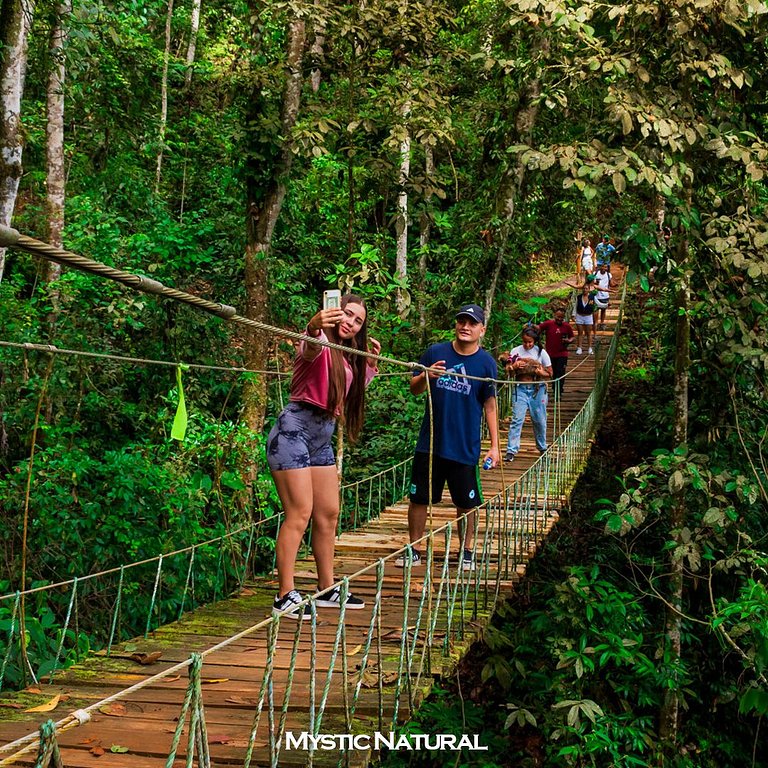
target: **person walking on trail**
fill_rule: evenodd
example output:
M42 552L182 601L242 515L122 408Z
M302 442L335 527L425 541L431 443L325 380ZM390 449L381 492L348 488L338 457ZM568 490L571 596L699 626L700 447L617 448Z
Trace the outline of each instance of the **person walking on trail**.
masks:
M337 421L343 421L348 438L354 442L360 432L364 414L365 389L377 372L375 360L302 340L295 358L289 403L279 416L267 439L267 459L285 514L277 539L276 552L279 592L273 603L273 614L298 619L298 605L304 599L294 586L295 562L302 539L310 520L312 524L312 547L317 569L318 587L321 593L316 600L316 606L339 608L341 603L340 589L334 586L334 549L339 507L339 483L331 439ZM340 307L323 309L312 317L306 327L306 334L322 341L331 341L354 350L364 350L378 355L381 348L379 342L367 336L367 307L359 296L348 294L341 298ZM364 608L364 601L351 593L346 598L346 609ZM304 611L302 618L310 619L310 611Z
M564 380L568 359L568 346L574 337L574 332L570 324L565 321L565 308L559 307L554 310L552 319L545 320L538 327L539 333L545 334L545 349L551 361L553 381L553 393L555 400L559 400L564 390Z
M582 241L582 246L580 254L580 275L584 280L590 274L594 272L594 256L591 244L588 238L584 238Z
M611 263L616 251L615 247L611 243L611 239L609 235L605 234L602 239L601 243L596 246L595 252L597 268L599 269L601 265L606 265L609 271L610 269Z
M599 323L598 330L605 331L605 325L606 311L609 305L610 296L609 289L614 286L612 275L609 270L609 265L605 263L599 265L598 271L595 275L595 285L597 289L595 297L595 305L597 310L599 310Z
M431 369L414 373L410 382L410 390L415 395L422 395L429 386L430 393L415 450L411 479L408 519L410 544L414 544L424 537L430 499L433 504L439 502L446 482L459 519L460 559L463 570L474 570L473 547L476 508L482 501L478 465L481 449L481 418L485 414L491 445L484 459L495 467L500 461L495 380L498 374L496 362L480 345L485 332L485 317L483 308L473 303L461 307L456 314L455 336L452 341L434 344L425 351L418 363ZM423 564L421 552L413 546L410 551L411 565L416 566ZM409 556L408 552L394 563L401 568L406 564ZM429 489L430 462L432 483ZM430 407L435 419L430 420Z
M545 380L552 378L552 364L549 354L538 345L539 335L534 328L525 328L522 334L522 343L510 351L505 367L507 371L515 380L514 389L513 412L509 430L505 459L506 463L513 461L520 450L521 435L526 413L530 413L537 448L542 455L547 449L546 435L547 425L546 409L548 399Z
M583 355L583 338L588 346L588 354L594 354L593 344L594 336L594 314L596 307L595 300L596 292L594 288L595 279L594 275L588 275L585 280L577 297L574 318L577 329L577 344L576 355Z

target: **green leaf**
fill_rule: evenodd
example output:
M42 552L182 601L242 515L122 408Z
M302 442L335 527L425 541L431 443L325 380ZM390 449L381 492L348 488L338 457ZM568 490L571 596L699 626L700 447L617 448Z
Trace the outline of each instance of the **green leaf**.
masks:
M683 474L680 470L676 470L670 477L668 483L668 487L670 492L674 494L679 492L683 488L685 483Z
M768 692L757 688L751 688L743 695L739 703L739 713L746 714L753 711L762 716L768 714Z

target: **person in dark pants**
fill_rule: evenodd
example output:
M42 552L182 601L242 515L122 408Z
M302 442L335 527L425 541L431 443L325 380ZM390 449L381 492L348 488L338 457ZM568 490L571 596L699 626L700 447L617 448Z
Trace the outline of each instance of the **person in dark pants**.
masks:
M574 332L569 323L565 322L565 309L560 307L555 310L553 318L542 322L539 326L539 332L545 334L545 349L551 359L553 378L553 392L555 400L559 399L564 389L564 378L568 360L568 346L574 337Z
M492 467L500 461L495 382L498 375L496 361L479 345L485 333L485 313L479 305L469 304L461 307L455 317L454 340L431 345L424 353L419 362L430 369L414 372L409 387L413 395L423 395L429 386L431 396L425 405L425 412L416 446L412 472L408 516L409 538L412 545L424 536L427 520L429 502L438 503L446 482L459 519L459 536L464 549L460 555L462 570L475 571L472 546L474 534L475 509L482 501L478 465L481 449L481 420L485 414L491 445L485 457ZM404 567L409 559L412 566L423 565L421 552L413 547L410 553L396 559L395 566ZM429 427L433 415L433 430ZM430 461L432 466L430 487Z

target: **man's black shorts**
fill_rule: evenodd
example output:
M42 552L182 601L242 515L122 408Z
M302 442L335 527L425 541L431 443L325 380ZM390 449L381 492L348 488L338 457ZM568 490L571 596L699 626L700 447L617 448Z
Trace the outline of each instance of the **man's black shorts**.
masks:
M432 465L432 503L437 503L441 500L443 487L447 483L453 503L460 509L471 509L482 503L478 466L464 464L434 455ZM428 504L429 454L416 452L414 456L411 479L410 500L415 504Z

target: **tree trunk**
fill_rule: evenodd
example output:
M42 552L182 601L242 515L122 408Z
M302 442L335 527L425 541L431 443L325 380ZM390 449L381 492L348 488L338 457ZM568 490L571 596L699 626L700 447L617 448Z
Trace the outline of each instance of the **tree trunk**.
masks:
M268 261L272 238L286 192L286 187L293 160L293 142L291 137L299 112L302 81L302 69L306 34L304 21L294 18L289 23L287 44L286 77L282 101L280 134L282 138L279 154L265 189L258 164L250 166L247 180L247 242L245 258L246 317L264 322L267 318ZM263 377L255 376L247 380L243 394L243 420L252 430L259 431L263 428L266 404L266 383ZM245 366L264 371L267 362L269 338L261 331L248 329L245 335ZM262 97L262 84L256 82L251 102L252 118L257 117Z
M321 80L321 71L319 64L322 59L324 54L325 32L326 27L324 21L318 21L315 29L313 41L310 51L312 63L312 69L310 75L311 86L313 92L317 93L319 89ZM315 0L315 6L320 6L322 0Z
M410 112L410 103L408 99L402 107L403 122L402 126L403 132L400 145L399 188L397 202L397 212L395 220L396 242L396 276L405 284L408 274L408 196L407 185L410 173L411 138L408 123L408 119ZM405 298L401 289L398 289L396 301L398 312L403 313L406 308Z
M164 145L167 126L168 98L168 75L170 54L173 7L174 0L169 0L166 19L165 34L165 43L161 81L161 107L158 137L158 146L156 172L155 195L159 195L164 149Z
M687 442L688 414L688 394L690 359L690 320L689 311L690 289L688 239L682 232L677 248L677 257L682 275L677 291L676 304L676 341L674 399L673 444L676 448L685 446ZM668 604L665 611L665 655L667 663L674 668L680 663L682 654L681 636L684 581L684 560L672 550L670 566ZM677 739L679 714L679 683L666 689L659 717L659 732L662 742L670 748ZM683 545L682 531L686 523L687 515L685 486L673 491L673 501L670 519L670 533L678 548ZM690 208L690 188L688 188L688 199Z
M499 193L499 212L501 221L495 238L496 258L491 280L485 296L485 317L490 318L493 307L498 280L506 257L510 230L525 177L525 166L518 155L514 165L506 170L503 175ZM530 81L521 96L515 120L514 135L510 143L530 143L539 110L539 98L541 94L541 79L535 78ZM549 42L546 38L539 41L536 47L544 57L549 51Z
M425 197L425 206L420 218L420 224L419 243L420 247L419 264L419 327L423 342L426 337L426 303L425 299L427 267L427 253L430 241L432 220L431 211L431 192ZM425 145L425 175L427 184L431 184L431 180L434 174L434 151L430 145Z
M48 229L48 242L59 248L63 247L63 239L65 191L64 146L64 87L66 70L65 51L67 36L67 20L72 11L71 0L63 0L58 7L51 31L50 58L51 59L47 95L47 121L46 130ZM53 328L59 311L59 289L52 286L49 290L52 306L49 324ZM61 276L61 265L47 261L46 282L53 283Z
M192 0L190 35L186 56L186 61L185 86L189 87L191 83L193 70L193 65L195 60L197 39L199 30L201 7L201 0Z
M34 0L3 0L0 10L0 55L2 59L0 66L0 98L2 102L2 118L0 122L0 224L10 226L22 173L22 154L23 144L20 113L27 59L27 40L35 5ZM0 282L4 274L6 248L0 248Z

